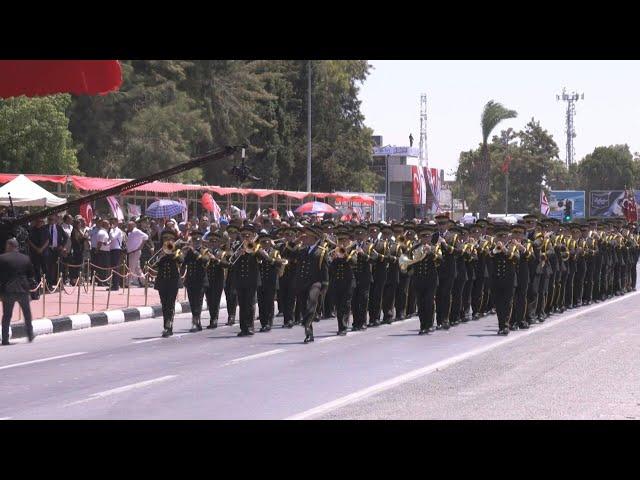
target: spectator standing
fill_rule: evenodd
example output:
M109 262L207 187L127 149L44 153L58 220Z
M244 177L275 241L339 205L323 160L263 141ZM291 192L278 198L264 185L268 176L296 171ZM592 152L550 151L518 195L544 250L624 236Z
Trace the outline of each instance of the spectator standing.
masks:
M82 266L84 259L84 254L86 239L80 224L80 220L76 219L73 222L70 238L71 238L71 248L70 265L81 265L79 266L74 266L69 268L69 280L74 284L76 283L81 271Z
M49 253L49 233L44 221L44 218L39 218L34 221L34 225L30 229L28 242L30 258L34 267L35 276L39 281L47 272L47 257Z
M109 224L108 220L102 220L96 235L96 244L95 265L100 268L96 268L96 274L100 285L104 286L107 285L106 280L109 276L110 258L110 247Z
M2 329L2 345L9 345L9 330L14 304L18 302L22 311L27 331L27 336L30 342L34 339L30 306L30 291L35 282L33 265L28 256L19 252L19 242L13 238L6 242L4 254L0 255L0 295L2 299L3 306Z
M118 227L118 219L112 218L110 222L111 229L110 232L110 264L114 272L111 284L111 290L118 291L123 279L117 273L121 273L119 268L122 255L122 249L124 241L124 232Z
M136 223L132 221L130 221L127 226L127 257L129 270L131 277L129 280L130 284L135 280L139 286L144 286L143 282L144 276L141 269L140 260L143 248L149 238L148 234L137 228Z
M49 238L48 253L46 257L47 269L47 281L51 287L56 284L59 276L59 262L60 258L65 256L65 247L69 239L69 237L59 223L58 215L50 215L48 218L48 223L47 227Z

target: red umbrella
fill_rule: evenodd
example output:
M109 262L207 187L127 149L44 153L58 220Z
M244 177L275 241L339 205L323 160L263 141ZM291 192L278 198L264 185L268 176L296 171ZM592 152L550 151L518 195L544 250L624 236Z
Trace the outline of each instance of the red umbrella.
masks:
M6 98L24 95L29 97L50 95L61 93L71 93L77 95L104 95L119 88L122 82L122 73L120 63L116 60L0 60L0 98Z
M330 213L332 214L338 211L331 206L325 203L321 202L308 202L298 207L295 211L296 213L305 214L309 214Z

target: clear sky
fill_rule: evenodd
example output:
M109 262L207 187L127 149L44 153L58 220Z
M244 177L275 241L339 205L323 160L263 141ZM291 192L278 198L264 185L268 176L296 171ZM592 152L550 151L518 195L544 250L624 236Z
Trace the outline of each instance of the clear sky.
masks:
M419 146L420 94L426 92L428 121L427 129L428 157L430 166L444 169L446 178L456 166L460 152L477 147L481 139L480 116L486 102L493 99L518 112L518 117L501 123L492 134L509 127L520 131L533 116L552 135L560 150L560 157L564 162L566 145L565 122L566 103L555 99L565 86L568 92L584 93L586 99L576 102L574 149L577 162L597 146L628 143L632 152L640 151L640 89L637 84L640 79L640 61L474 61L371 60L372 69L368 78L361 87L362 110L365 116L365 124L374 130L374 134L383 136L384 145L409 145L408 134L413 133L415 147Z

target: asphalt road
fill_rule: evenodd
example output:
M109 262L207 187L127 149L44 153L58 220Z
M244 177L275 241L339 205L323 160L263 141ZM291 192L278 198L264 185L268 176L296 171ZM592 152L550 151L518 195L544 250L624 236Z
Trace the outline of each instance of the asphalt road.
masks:
M527 331L512 332L508 337L497 337L497 318L492 316L424 336L418 336L418 318L337 337L335 318L314 324L316 342L304 346L303 328L281 329L282 316L276 318L277 325L271 332L238 339L238 325L189 334L190 315L177 316L173 338L161 339L162 319L151 319L38 337L32 344L17 340L15 345L0 348L0 419L292 419L325 418L338 419L501 418L640 418L640 358L638 351L640 328L636 312L640 310L640 292L558 315Z

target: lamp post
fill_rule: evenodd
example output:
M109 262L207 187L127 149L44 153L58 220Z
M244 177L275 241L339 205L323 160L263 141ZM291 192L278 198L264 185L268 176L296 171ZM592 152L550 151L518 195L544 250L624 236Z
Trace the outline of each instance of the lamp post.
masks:
M308 118L307 133L308 137L307 148L307 192L311 192L311 118L312 120L311 113L311 61L309 60L307 65L308 81L308 96L307 100L308 106Z

